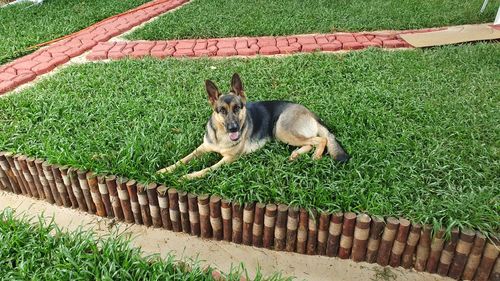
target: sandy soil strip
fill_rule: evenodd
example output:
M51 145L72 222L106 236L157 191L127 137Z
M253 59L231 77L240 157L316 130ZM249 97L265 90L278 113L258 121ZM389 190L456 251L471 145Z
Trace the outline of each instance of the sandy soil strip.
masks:
M320 256L308 256L292 253L280 252L228 243L206 240L180 233L176 233L160 229L147 228L143 226L117 223L113 220L100 218L79 211L52 205L42 201L0 191L0 210L10 207L16 209L18 214L25 214L34 218L43 213L46 220L53 218L56 224L67 230L73 230L81 226L85 229L92 230L98 235L102 236L107 235L114 230L133 236L132 245L141 248L145 255L159 253L163 256L169 253L174 253L180 259L189 258L201 260L205 265L211 265L224 272L230 271L231 266L237 266L243 262L252 277L258 267L265 276L277 271L281 272L286 276L295 276L300 280L382 280L386 281L395 280L421 281L440 280L452 280L436 275L412 271L401 268L384 268L374 264L362 263L356 263L350 260L345 260Z

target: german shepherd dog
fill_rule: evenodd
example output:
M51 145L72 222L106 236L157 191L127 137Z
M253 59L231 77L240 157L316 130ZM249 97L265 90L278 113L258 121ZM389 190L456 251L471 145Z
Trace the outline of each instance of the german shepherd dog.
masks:
M212 114L206 125L206 130L203 143L191 153L174 164L157 172L160 173L171 172L177 167L188 162L195 157L208 152L216 152L222 155L222 159L212 166L184 176L187 180L205 176L208 172L216 169L224 164L234 162L240 155L253 152L264 146L266 142L274 138L288 144L299 148L293 151L289 159L294 160L302 154L309 152L315 147L313 159L320 159L326 147L329 153L336 161L345 162L349 159L348 155L333 135L319 119L316 115L301 105L285 101L275 101L247 102L240 76L236 73L232 76L230 93L221 94L215 84L209 80L204 81L208 95L208 99L213 110Z

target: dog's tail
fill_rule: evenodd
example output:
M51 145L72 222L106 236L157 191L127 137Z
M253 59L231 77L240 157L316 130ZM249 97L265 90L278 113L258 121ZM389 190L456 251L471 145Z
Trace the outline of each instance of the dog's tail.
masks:
M319 121L319 136L327 138L327 148L328 152L333 158L333 159L342 163L346 163L350 158L350 157L339 142L337 140L334 134L330 132L326 126Z

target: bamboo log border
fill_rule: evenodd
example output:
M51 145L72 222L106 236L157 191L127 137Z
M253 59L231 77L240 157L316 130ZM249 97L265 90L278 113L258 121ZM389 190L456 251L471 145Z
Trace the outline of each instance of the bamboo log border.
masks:
M500 267L499 251L500 245L498 237L488 237L469 229L452 229L450 237L446 237L443 229L433 230L431 226L414 223L402 218L371 216L365 214L320 212L280 204L253 202L242 204L213 195L189 193L153 183L139 183L134 180L112 175L98 175L86 170L52 164L46 161L6 152L0 152L0 189L5 191L38 199L49 203L131 223L160 228L206 239L218 240L275 250L348 259L358 262L378 263L383 266L399 267L443 275L458 280L498 280Z

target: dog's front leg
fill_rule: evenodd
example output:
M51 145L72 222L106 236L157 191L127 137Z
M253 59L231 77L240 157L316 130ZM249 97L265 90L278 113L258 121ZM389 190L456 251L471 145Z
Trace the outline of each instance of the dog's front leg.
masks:
M223 156L223 158L218 162L210 167L204 169L199 171L188 174L184 176L183 175L183 179L188 179L188 180L202 177L206 175L207 173L216 169L217 169L224 164L230 163L234 161L236 157L232 156Z
M174 164L170 166L157 171L157 173L169 173L176 169L179 166L187 163L194 158L205 153L209 152L209 150L206 145L202 144L201 145L188 155L178 161Z

